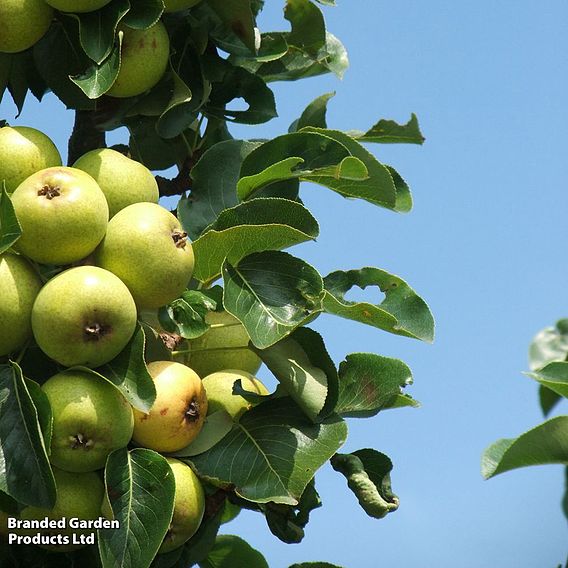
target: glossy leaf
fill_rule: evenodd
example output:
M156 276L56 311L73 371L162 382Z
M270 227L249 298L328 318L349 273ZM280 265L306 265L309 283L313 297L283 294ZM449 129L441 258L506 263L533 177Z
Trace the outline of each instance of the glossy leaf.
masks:
M381 119L372 127L364 133L354 133L356 138L362 142L389 143L403 143L422 144L425 140L420 130L417 117L413 112L410 119L406 124L399 124L392 120Z
M216 13L222 22L226 30L230 31L238 37L251 53L256 51L255 26L250 4L250 0L232 0L230 3L225 0L208 0L208 4ZM222 46L227 47L226 42L222 42Z
M560 416L551 419L528 431L515 439L502 439L497 441L484 451L482 458L482 475L486 479L507 471L528 466L548 464L568 464L568 416Z
M38 383L29 379L25 379L25 382L27 389L37 413L39 423L46 450L49 456L52 435L53 419L52 411L49 400L47 396Z
M208 451L191 459L199 475L216 483L233 487L236 493L247 500L261 503L272 502L294 505L298 503L307 485L317 471L345 441L347 433L346 424L335 414L319 424L313 424L289 398L285 397L265 402L246 412L223 440Z
M323 15L320 9L309 0L287 0L284 15L287 20L291 23L292 30L286 37L288 44L296 47L313 56L317 56L325 46L326 42L326 30Z
M48 459L38 413L19 366L15 364L0 366L0 490L21 503L32 506L50 508L54 507L56 496L56 486ZM40 421L45 425L45 413ZM46 411L42 404L39 411Z
M216 309L218 303L209 296L197 290L186 290L180 297L165 307L160 308L159 313L159 319L160 323L167 332L177 334L186 339L193 339L201 336L209 329L209 325L205 321L205 317L208 312Z
M234 265L251 253L272 250L280 250L310 240L314 240L319 234L318 222L304 206L296 202L274 198L263 198L240 204L232 208L224 210L217 219L193 244L196 261L193 277L205 282L220 274L224 260Z
M226 262L223 267L224 293L223 300L224 308L242 322L246 329L253 344L260 349L265 349L287 336L295 329L309 320L322 309L323 285L320 274L307 263L284 252L271 251L252 254L246 257L235 267Z
M537 371L529 373L525 374L540 383L544 387L565 398L568 398L568 362L564 361L560 362L553 362L549 364Z
M346 477L348 485L355 495L364 511L371 517L380 519L397 510L399 505L399 500L391 491L390 473L393 467L391 460L385 455L372 449L364 449L348 454L336 454L330 460L332 467Z
M1 191L0 196L0 254L2 254L14 245L22 234L22 230L17 218L11 199L6 190L4 181L0 179L0 187Z
M284 389L312 421L316 422L334 412L337 403L339 388L337 370L325 347L322 337L316 332L308 328L303 327L297 329L289 336L268 348L256 351L263 361L277 378Z
M219 410L211 414L207 414L202 428L199 434L195 440L185 448L171 454L177 457L189 457L198 455L209 450L221 441L233 428L234 422L230 415L223 410Z
M400 360L369 353L352 353L339 366L339 395L336 408L336 412L344 416L364 418L376 415L380 411L386 408L391 408L401 405L413 405L414 401L397 398L402 395L402 389L412 383L412 373L406 364Z
M200 568L269 568L268 564L261 553L238 536L228 535L218 535L215 544L207 557L207 559L199 563Z
M359 270L337 271L330 274L323 279L326 291L324 301L324 308L326 312L373 326L397 335L405 336L429 342L434 340L434 320L429 308L422 298L418 296L410 286L400 278L377 268L366 267ZM379 304L368 302L353 302L345 299L345 294L355 286L364 289L370 286L377 286L385 296L384 300Z
M147 29L156 23L162 15L164 8L164 4L162 0L130 0L131 7L123 22L130 27L137 29Z
M120 529L103 529L98 531L98 545L103 568L146 568L150 566L168 530L172 516L174 504L175 484L173 473L165 458L153 451L145 449L136 449L129 451L125 448L113 452L108 458L105 470L105 481L107 494L114 517L120 524Z
M185 230L193 241L197 239L204 229L216 220L221 211L235 206L238 202L236 187L242 162L249 153L261 144L260 143L237 140L227 140L214 145L204 153L191 172L192 182L192 191L189 199L181 199L178 208L178 216Z

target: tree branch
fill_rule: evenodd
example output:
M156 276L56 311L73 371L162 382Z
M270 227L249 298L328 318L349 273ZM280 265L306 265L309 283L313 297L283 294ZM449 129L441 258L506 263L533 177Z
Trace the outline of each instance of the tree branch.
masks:
M106 141L105 132L98 130L95 126L95 120L94 113L90 111L76 110L73 131L69 140L68 147L68 164L71 165L80 157L87 152L96 149L106 147Z

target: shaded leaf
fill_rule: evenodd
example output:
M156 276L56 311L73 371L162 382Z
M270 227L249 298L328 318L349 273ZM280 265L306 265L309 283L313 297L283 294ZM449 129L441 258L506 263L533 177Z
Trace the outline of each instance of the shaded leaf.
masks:
M202 335L209 329L209 325L205 322L205 317L208 312L216 310L217 306L217 302L207 295L202 292L195 290L187 290L182 293L181 297L159 310L159 320L161 325L167 332L177 334L186 339L193 339Z
M335 92L331 92L320 96L310 103L303 112L299 119L295 120L289 128L289 132L294 132L306 127L312 127L326 129L327 127L326 117L327 109L327 105L330 99L335 96Z
M336 412L344 416L364 418L376 415L381 410L403 405L414 405L412 400L398 398L402 395L401 389L412 383L412 373L406 364L400 360L386 357L371 353L352 353L339 366L339 395L336 408Z
M239 537L231 535L221 535L216 538L215 544L208 554L207 559L199 563L200 568L269 568L268 564L261 553L252 547L245 541Z
M313 424L288 397L268 401L253 408L242 416L239 423L234 425L233 430L218 444L206 452L194 457L191 461L200 476L225 486L234 488L236 493L247 500L260 503L272 502L294 505L298 503L307 485L317 471L345 441L347 434L346 424L335 414L319 424Z
M11 199L6 190L5 183L1 179L0 184L1 193L0 194L0 254L4 253L15 244L22 234L22 230L17 218Z
M486 479L507 471L528 466L557 463L568 465L568 416L560 416L551 419L528 431L515 439L502 439L497 441L484 451L482 458L482 475Z
M323 279L326 291L324 302L324 308L326 312L373 326L395 334L432 342L434 337L434 319L427 304L414 291L407 283L398 277L377 268L366 267L359 270L337 271L330 274ZM355 286L364 289L370 286L377 286L385 295L384 300L379 304L368 302L353 302L345 299L345 294Z
M393 467L391 460L385 455L372 449L364 449L350 454L336 454L330 460L332 467L346 477L349 488L353 491L363 509L369 516L380 519L397 510L399 505L399 499L391 492L390 473Z
M326 40L326 30L323 15L320 9L314 4L308 0L287 0L284 15L287 20L291 23L291 32L286 36L287 43L301 49L305 53L317 57L321 50L325 48Z
M52 411L48 397L38 384L34 381L25 378L26 387L37 412L38 420L42 434L44 444L48 454L50 453L53 419Z
M206 416L202 429L195 440L185 448L171 454L177 457L189 457L201 454L210 449L220 442L232 429L234 424L232 417L224 410L220 410Z
M15 364L0 366L0 490L21 503L32 506L50 508L54 507L56 496L56 487L50 465L37 411L19 366ZM42 424L46 423L45 414L42 415ZM46 409L42 404L39 409L44 413Z
M279 250L316 238L320 232L317 221L304 206L296 202L274 198L262 198L243 203L221 212L217 219L193 244L196 261L193 277L204 282L209 280L221 273L222 265L225 260L234 265L248 254L270 250Z
M256 52L255 25L253 15L251 9L250 0L234 0L230 3L225 0L208 0L208 4L216 13L222 22L226 30L237 36L248 49L251 52ZM227 40L222 43L227 48ZM231 52L229 47L228 51Z
M193 96L191 90L183 81L178 74L172 71L171 75L173 87L170 100L167 106L158 119L156 126L157 131L162 138L174 138L184 132L197 118L197 113L194 109L192 104Z
M105 470L105 481L107 494L114 517L121 524L119 529L102 529L98 531L98 544L103 568L144 568L149 567L168 530L172 516L174 504L175 486L174 476L166 459L154 451L143 449L128 450L124 448L109 454Z
M555 406L562 400L562 396L554 392L542 385L539 385L539 401L544 417L548 416Z
M413 112L410 119L407 123L402 125L392 120L381 119L365 133L354 133L354 137L363 142L388 143L405 143L422 144L425 140L420 130L417 117Z
M525 373L526 375L540 383L540 385L567 399L568 397L568 362L564 361L559 362L552 362L535 372Z
M260 349L265 349L288 335L297 328L309 320L322 309L323 283L318 272L304 261L284 252L272 251L250 254L235 267L226 262L223 267L224 293L223 300L224 308L242 322L254 346Z
M137 29L147 29L159 21L164 9L164 4L162 0L130 0L131 6L129 11L123 21L129 27Z
M284 389L312 421L316 422L334 412L337 403L339 387L337 371L325 347L322 337L316 332L308 328L303 327L297 329L289 336L268 348L263 350L257 349L255 351L279 381Z

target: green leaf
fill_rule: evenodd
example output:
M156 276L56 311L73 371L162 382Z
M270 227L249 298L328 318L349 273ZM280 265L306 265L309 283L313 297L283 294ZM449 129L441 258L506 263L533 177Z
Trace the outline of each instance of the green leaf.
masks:
M114 517L121 524L119 529L103 529L98 531L98 545L103 568L146 568L150 566L168 530L173 513L175 490L175 483L172 471L166 459L154 451L143 449L128 450L124 448L109 454L105 470L105 480L107 493Z
M117 78L120 68L120 48L122 40L122 34L119 34L114 48L106 59L100 64L94 63L83 73L70 78L85 94L91 100L99 98L111 88Z
M293 122L288 132L295 132L307 127L312 127L326 129L327 127L326 117L327 109L327 105L330 99L335 96L335 92L331 92L320 96L310 103L303 112L299 119Z
M52 411L49 400L47 396L38 383L29 379L25 379L25 381L30 397L37 412L39 424L47 453L50 454L50 450L52 434L53 418Z
M341 143L334 140L323 133L315 132L298 132L280 136L266 142L248 154L242 164L240 178L237 187L238 196L242 200L249 198L253 192L274 182L295 177L309 181L317 175L317 170L339 165L343 160L351 155L348 149Z
M37 411L19 366L15 364L0 366L0 490L22 504L50 509L54 506L56 497L56 486L48 459L46 448ZM42 418L42 423L45 424L45 413ZM42 413L45 408L41 406Z
M207 4L214 10L221 21L226 32L230 32L238 37L250 52L256 52L255 24L250 4L250 0L232 0L230 3L225 0L208 0ZM220 47L228 47L225 40ZM231 52L230 47L227 51Z
M166 108L160 116L156 124L156 128L159 135L164 138L174 138L182 133L194 122L197 117L197 113L194 109L192 104L193 96L191 90L175 72L171 71L173 87L171 98Z
M507 471L522 467L555 463L568 464L568 416L560 416L551 419L528 431L515 439L502 439L497 441L484 451L482 458L482 475L486 479Z
M323 278L326 292L324 300L324 310L329 313L370 325L394 334L432 342L434 338L434 320L427 304L414 291L407 283L398 277L377 268L366 267L359 270L341 271L334 272ZM353 302L345 299L345 294L355 286L364 289L370 286L377 286L385 295L384 300L379 304L367 302Z
M562 399L560 395L550 390L542 385L540 385L539 390L539 401L544 417L548 416L553 409Z
M305 534L304 530L309 521L310 513L323 505L315 487L313 478L303 493L298 505L295 506L272 503L267 503L264 511L268 525L272 533L282 541L288 544L293 544L300 543L303 539Z
M275 198L261 198L240 204L233 208L224 210L213 224L209 226L193 244L196 262L193 277L203 282L210 280L221 273L222 265L225 260L234 265L251 253L272 250L280 250L310 240L314 240L319 234L318 222L304 206L296 202Z
M217 538L214 546L205 560L199 563L200 568L269 568L268 564L261 553L252 547L245 541L239 537L231 535L220 535Z
M411 211L413 204L412 196L408 184L393 167L386 165L387 168L393 179L396 190L396 199L394 209L396 212L405 213Z
M161 16L164 10L164 4L162 0L131 0L131 7L128 13L123 20L124 24L132 28L139 29L147 29L157 23Z
M565 490L562 502L562 507L565 515L568 520L568 467L566 467L565 470Z
M181 199L178 206L178 216L184 229L194 241L203 231L203 230L216 220L221 211L234 206L238 203L236 188L242 162L251 151L258 147L261 143L236 140L226 140L214 145L204 153L191 172L192 183L190 199Z
M402 394L401 389L412 383L412 373L406 364L400 360L369 353L352 353L339 366L339 395L336 408L336 412L343 416L364 418L376 415L381 410L399 405L412 405L413 402L398 398Z
M144 357L145 341L145 335L142 327L138 325L134 334L130 341L117 357L103 366L97 369L97 373L116 386L132 406L144 413L148 413L156 399L156 392L154 382L147 369Z
M359 159L366 167L368 174L362 179L336 179L332 176L310 176L310 181L330 188L345 197L362 199L376 205L397 210L397 186L388 167L380 163L375 157L356 141L346 134L335 130L307 127L301 132L317 133L331 138L340 143L347 148L351 155Z
M233 420L229 414L223 410L220 410L206 416L202 429L195 440L185 448L171 454L177 457L189 457L201 454L209 450L221 441L232 429L234 424Z
M177 334L186 339L194 339L204 334L210 328L205 321L205 317L208 312L216 309L217 303L209 296L199 291L193 290L186 290L181 297L159 310L159 317L160 323L167 332Z
M561 362L552 362L539 370L534 372L526 373L525 374L538 382L543 386L549 389L555 393L565 398L568 398L568 362L563 361Z
M425 140L420 130L417 117L413 112L410 119L406 124L401 125L392 120L381 119L365 133L357 132L353 133L355 138L362 142L387 143L403 143L422 144Z
M236 493L247 500L260 503L272 502L294 505L298 503L306 487L317 471L345 441L347 434L347 425L335 414L319 424L313 424L288 397L266 401L242 415L239 423L234 425L233 430L211 449L191 459L200 477L212 480L217 484L234 487Z
M325 347L322 337L316 332L307 327L297 329L289 336L268 348L263 350L255 350L286 391L313 422L317 422L333 413L337 404L339 387L337 371Z
M145 350L145 359L147 363L155 361L172 361L172 356L171 352L166 346L163 341L159 331L144 322L139 322L145 334L146 341Z
M114 46L115 34L119 23L130 9L130 4L129 0L114 0L101 9L90 12L71 15L79 22L79 34L81 46L88 57L97 64L101 64L110 54Z
M385 455L372 449L363 449L350 454L335 454L330 461L333 468L344 475L347 479L348 486L354 493L364 511L371 517L380 519L397 510L399 505L399 500L391 491L390 473L393 467L391 460Z
M324 562L305 562L303 563L297 563L290 566L289 568L343 568L337 565ZM326 2L319 2L322 3L328 3Z
M4 180L0 180L0 186L1 190L0 197L0 254L3 253L14 245L20 237L22 233L22 230L17 218L14 208L5 186Z
M388 402L382 407L382 410L401 408L408 407L414 408L418 408L421 406L420 402L415 399L409 395L405 394L397 394Z
M317 57L320 52L326 46L326 30L323 15L320 9L314 4L308 0L287 0L284 15L287 20L291 23L292 30L287 36L287 43L300 49L307 54Z
M533 339L529 348L529 357L530 369L534 371L541 368L554 361L565 361L568 357L568 319L563 319L558 321L554 327L548 327L539 332Z
M287 336L322 310L323 283L318 272L307 263L284 252L271 251L251 254L244 259L235 267L226 262L223 267L224 291L223 302L225 309L241 321L246 329L253 345L260 349L265 349Z

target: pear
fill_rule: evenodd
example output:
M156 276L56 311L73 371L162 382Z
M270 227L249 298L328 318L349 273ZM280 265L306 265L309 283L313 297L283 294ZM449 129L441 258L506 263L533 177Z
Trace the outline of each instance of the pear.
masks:
M160 205L151 203L137 203L120 210L109 222L106 235L95 253L95 264L116 274L128 287L133 296L138 308L157 308L169 303L181 295L186 288L192 276L194 264L194 257L192 247L177 218Z
M63 12L82 13L95 11L107 5L112 0L45 0L49 5L58 10Z
M126 446L131 438L134 424L132 408L117 388L101 377L87 372L69 370L52 376L41 387L49 399L53 415L53 430L52 434L50 460L53 465L70 472L84 472L93 471L104 467L107 457L112 451Z
M75 529L68 526L69 521L72 517L81 520L97 520L100 516L101 504L105 493L103 483L99 475L93 472L83 473L70 473L53 467L53 471L57 489L57 497L55 505L52 509L33 507L25 507L18 517L22 520L41 520L47 518L58 521L65 518L66 528L34 529L16 529L16 534L34 536L39 532L45 540L51 536L51 540L67 540L67 544L40 544L39 546L47 550L62 552L74 550L86 546L82 544L73 544L73 535L89 534L95 532L90 529Z
M157 182L150 170L140 163L112 149L98 149L89 152L78 159L73 166L91 175L98 184L105 195L109 206L109 214L111 218L119 211L132 204L140 202L147 202L158 203L159 195Z
M244 327L240 321L226 311L220 312L210 312L206 314L205 320L211 327L206 333L190 342L190 354L187 362L202 378L212 373L226 369L239 369L255 375L262 363L261 359L248 347L249 337Z
M234 383L239 379L244 390L258 394L265 395L269 394L267 389L263 383L251 374L244 371L232 369L225 370L213 373L203 378L202 382L205 389L208 402L208 415L220 410L225 410L233 419L238 420L242 414L255 405L239 395L234 395L232 391Z
M196 533L202 521L205 509L205 495L200 480L188 465L176 459L166 458L174 474L175 486L175 498L173 515L169 529L160 548L158 553L167 553L181 546Z
M35 271L25 258L11 253L0 254L0 357L7 355L24 345L27 339L32 336L31 316L33 304L41 288L41 280Z
M4 181L8 193L12 193L21 182L34 173L45 168L63 165L60 154L50 138L40 131L30 127L20 126L13 127L5 126L0 129L0 182Z
M164 0L165 12L167 13L179 11L183 10L188 9L198 4L202 0Z
M0 52L9 53L14 53L26 50L35 44L47 31L51 24L54 10L42 0L0 0Z
M48 281L38 294L32 310L32 328L37 344L44 353L62 365L69 367L79 365L95 368L112 360L122 351L132 337L136 326L137 314L133 298L127 288L121 280L111 273L95 266L81 266L66 270Z
M34 261L44 264L65 265L81 260L93 252L104 236L108 222L109 209L104 194L94 179L86 173L78 169L66 167L54 167L41 170L25 179L12 194L12 202L22 229L22 235L15 245L17 250Z
M163 76L168 64L170 43L167 31L163 23L159 21L149 28L144 30L133 29L123 25L119 28L123 33L120 68L115 82L106 94L111 96L120 98L131 97L142 94L154 86Z
M133 441L142 446L160 452L174 452L180 450L190 444L197 436L201 430L207 411L207 401L206 394L199 376L191 369L177 362L165 361L156 361L148 364L148 371L154 380L157 396L149 414L145 414L134 408L134 424Z

